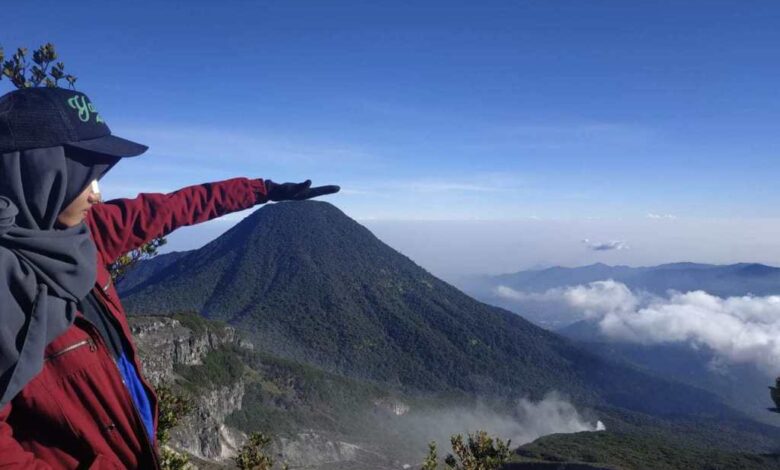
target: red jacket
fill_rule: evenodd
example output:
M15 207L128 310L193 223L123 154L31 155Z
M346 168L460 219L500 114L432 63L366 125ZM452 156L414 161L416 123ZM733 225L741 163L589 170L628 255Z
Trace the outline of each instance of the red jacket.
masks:
M46 347L44 368L10 403L0 410L0 469L94 469L159 468L157 443L150 441L111 353L96 328L79 313L74 324ZM121 330L131 346L128 356L138 369L153 408L155 431L158 423L157 396L150 383L145 379L125 314L107 268L118 257L157 237L165 235L180 227L199 223L267 201L267 192L262 179L235 178L219 182L190 186L169 194L153 193L141 194L135 199L116 199L92 206L86 220L98 251L97 281L93 291L121 325Z

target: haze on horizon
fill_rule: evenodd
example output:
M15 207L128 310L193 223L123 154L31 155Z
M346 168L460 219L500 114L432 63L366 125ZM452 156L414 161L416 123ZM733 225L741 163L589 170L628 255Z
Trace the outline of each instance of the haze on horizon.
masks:
M611 265L646 266L677 262L693 262L723 264L746 262L780 266L780 219L708 219L674 220L646 218L635 220L575 220L411 221L357 220L381 240L402 253L433 274L449 282L455 282L462 277L484 274L500 274L556 266L576 267L600 262ZM199 248L220 235L258 207L193 227L185 227L172 234L161 252L180 251ZM583 241L585 239L623 242L609 249L597 249Z

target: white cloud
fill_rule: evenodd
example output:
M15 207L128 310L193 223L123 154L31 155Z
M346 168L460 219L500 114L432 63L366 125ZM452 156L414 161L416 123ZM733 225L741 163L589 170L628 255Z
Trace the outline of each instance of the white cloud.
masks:
M450 181L441 181L429 180L427 181L410 181L405 186L408 190L420 192L439 192L462 191L491 192L500 191L504 189L490 186L476 184L464 182Z
M589 317L599 316L606 312L629 312L635 310L639 304L639 299L624 284L611 280L592 282L586 286L579 286L562 289L554 289L555 293L562 291L562 297L569 305L579 309Z
M589 317L596 318L601 332L611 339L650 344L673 342L686 342L692 345L709 347L722 359L730 363L753 363L772 376L780 372L780 296L749 296L721 298L703 291L671 292L668 298L635 294L623 284L613 281L600 281L567 289L562 296L570 305L578 308Z
M596 251L600 251L625 250L629 248L625 241L616 240L601 242L592 241L588 239L585 239L581 241L590 249Z
M521 302L527 301L546 302L560 299L564 293L564 289L551 289L545 292L541 293L520 291L504 285L499 285L493 289L494 294L503 299Z
M664 220L673 220L678 218L675 215L671 214L665 214L649 213L645 216L649 219Z
M519 175L503 172L485 172L471 175L466 179L458 176L446 177L429 177L381 179L373 178L369 181L363 180L344 183L349 185L354 193L394 194L398 192L441 193L457 193L466 192L489 193L516 191L522 189L522 185L518 182L523 178Z

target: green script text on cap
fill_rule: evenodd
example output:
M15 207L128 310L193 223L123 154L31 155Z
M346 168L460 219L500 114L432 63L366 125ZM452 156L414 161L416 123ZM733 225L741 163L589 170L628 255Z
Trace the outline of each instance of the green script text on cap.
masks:
M15 90L0 97L0 153L12 151L67 145L117 157L130 157L139 155L148 150L147 146L112 135L106 122L86 95L78 91L61 88L34 87Z

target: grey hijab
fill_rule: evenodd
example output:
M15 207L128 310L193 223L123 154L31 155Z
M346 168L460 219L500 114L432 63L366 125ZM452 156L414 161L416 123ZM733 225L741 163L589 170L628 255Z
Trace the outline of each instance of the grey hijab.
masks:
M45 347L74 323L78 301L89 293L96 280L97 251L85 221L73 227L61 228L55 224L57 217L86 187L94 179L100 179L119 159L60 146L19 151L0 154L0 409L10 402L22 388L42 370Z

